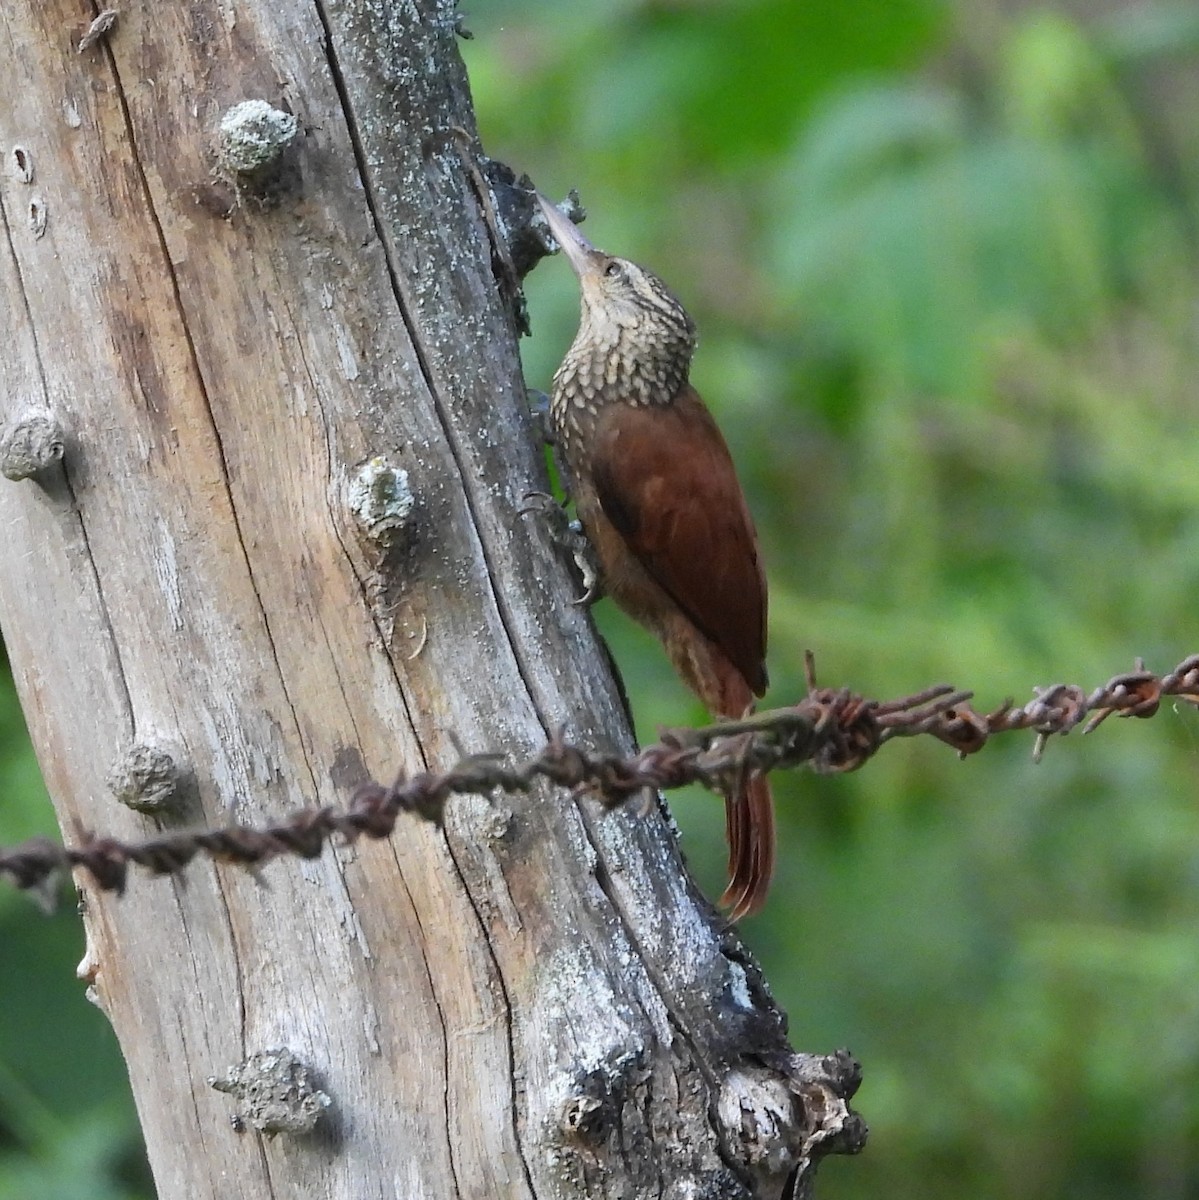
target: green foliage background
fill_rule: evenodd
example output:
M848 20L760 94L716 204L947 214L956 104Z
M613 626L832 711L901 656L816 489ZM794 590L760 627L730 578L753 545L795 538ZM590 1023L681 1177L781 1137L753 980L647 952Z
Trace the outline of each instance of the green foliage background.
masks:
M597 244L654 266L686 300L703 334L693 377L727 431L758 518L771 579L771 703L801 694L803 649L814 648L822 681L886 697L944 680L975 688L982 707L1061 679L1093 687L1143 655L1158 670L1199 649L1199 483L1194 440L1199 342L1196 234L1199 200L1199 11L1193 4L1097 3L1035 7L1009 0L496 0L469 13L466 52L487 149L555 194L579 187ZM895 744L856 776L778 779L782 860L768 912L744 925L805 1050L849 1045L866 1064L859 1104L873 1131L864 1157L825 1168L823 1197L1180 1198L1199 1195L1199 713L1171 706L1150 722L1111 722L1091 738L1056 741L1034 766L1030 738L1004 737L964 764L936 743ZM143 1196L120 1056L70 976L81 938L70 916L43 924L21 899L0 894L0 1198ZM702 717L649 639L603 604L596 613L626 676L643 733ZM0 693L0 842L53 828L14 702ZM550 261L527 284L536 335L525 347L529 384L544 388L575 326L578 298L566 266ZM721 806L696 792L674 800L694 869L712 894L722 882Z

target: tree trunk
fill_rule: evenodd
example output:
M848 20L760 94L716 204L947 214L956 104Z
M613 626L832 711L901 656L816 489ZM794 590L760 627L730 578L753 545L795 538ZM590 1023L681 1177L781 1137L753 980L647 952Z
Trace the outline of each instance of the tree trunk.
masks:
M524 492L545 486L539 448L526 414L512 319L497 287L494 200L484 187L451 4L208 0L123 7L114 28L78 53L89 19L74 0L17 0L0 8L2 179L0 410L11 434L30 411L61 427L66 455L22 483L0 481L0 618L27 719L66 838L86 827L131 840L180 823L259 822L309 804L342 803L358 781L449 764L464 750L534 751L559 724L587 745L629 747L624 710L587 615L568 603L574 587L538 522L517 513ZM528 797L451 800L444 828L405 821L391 838L276 862L258 874L197 861L183 880L136 877L123 900L100 894L81 876L89 949L82 970L120 1038L161 1197L778 1196L795 1168L855 1133L843 1096L844 1064L790 1055L779 1015L746 952L688 885L668 823L658 814L612 813L543 786ZM226 139L222 182L212 179L221 119L249 99L296 115L299 134L274 167L245 163ZM242 1063L243 1093L281 1088L279 1049L313 1072L308 1098L279 1097L316 1120L313 1131L264 1135L254 1094L235 1102L209 1084ZM135 803L167 802L151 816L120 806L114 792ZM145 767L169 767L156 796Z

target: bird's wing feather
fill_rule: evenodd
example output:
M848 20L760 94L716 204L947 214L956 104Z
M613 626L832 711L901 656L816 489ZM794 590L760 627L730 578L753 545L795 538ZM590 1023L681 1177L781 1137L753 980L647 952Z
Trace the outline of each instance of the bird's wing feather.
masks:
M688 385L671 405L652 406L612 405L601 421L593 447L592 474L602 510L652 577L740 672L756 695L765 691L766 589L754 527L723 436L697 394Z

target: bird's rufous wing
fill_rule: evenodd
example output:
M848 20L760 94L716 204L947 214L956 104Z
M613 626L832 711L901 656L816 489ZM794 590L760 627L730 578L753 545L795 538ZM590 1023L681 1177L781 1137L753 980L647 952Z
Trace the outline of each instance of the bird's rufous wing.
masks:
M724 438L697 394L689 386L669 405L611 405L601 420L593 446L592 475L601 509L647 571L698 628L727 657L756 695L766 688L766 589L754 527Z

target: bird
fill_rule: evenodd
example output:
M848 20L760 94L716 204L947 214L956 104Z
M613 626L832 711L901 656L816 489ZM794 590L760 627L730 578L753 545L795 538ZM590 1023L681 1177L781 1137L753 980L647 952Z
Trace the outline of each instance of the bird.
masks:
M735 719L744 717L767 688L766 647L767 587L756 531L724 437L689 378L697 327L677 297L657 275L632 261L598 250L560 210L537 192L536 200L552 235L579 280L581 296L580 323L573 342L554 375L549 408L550 425L579 522L595 552L604 592L624 611L658 637L678 674L714 715ZM766 776L748 773L726 796L729 882L720 901L734 921L758 911L765 901L775 863L774 803Z

